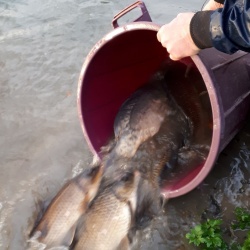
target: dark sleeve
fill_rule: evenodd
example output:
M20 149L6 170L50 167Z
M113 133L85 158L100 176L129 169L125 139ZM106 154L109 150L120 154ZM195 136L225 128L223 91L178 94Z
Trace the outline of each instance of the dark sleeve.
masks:
M192 19L190 25L190 30L191 36L195 44L198 48L203 49L208 48L213 46L211 36L209 26L210 28L210 17L213 12L214 11L200 11L196 13L195 14Z
M222 4L224 4L225 0L213 0L216 2Z
M190 25L190 30L191 36L195 44L201 49L210 47L212 46L221 51L226 53L231 54L239 50L250 52L250 0L242 1L244 0L226 0L224 7L215 11L201 11L196 13L192 19Z

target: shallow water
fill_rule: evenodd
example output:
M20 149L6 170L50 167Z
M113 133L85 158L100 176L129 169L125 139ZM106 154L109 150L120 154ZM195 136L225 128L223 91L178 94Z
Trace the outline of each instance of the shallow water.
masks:
M0 0L0 139L0 249L21 250L26 248L26 240L37 214L39 206L39 201L49 201L66 181L77 174L91 162L92 158L82 133L77 115L76 102L76 95L77 83L82 64L87 54L95 43L112 28L110 23L114 15L133 1L124 0L119 2L104 0L46 0L42 1L34 0ZM195 249L187 246L184 236L190 227L200 222L201 216L205 210L207 216L218 215L211 197L220 205L219 213L229 220L235 205L244 206L249 206L248 196L250 191L249 179L250 161L250 125L248 125L230 144L218 160L214 169L202 184L193 191L182 197L170 201L165 208L166 213L156 220L153 227L146 230L143 235L139 237L136 245L138 249ZM199 10L204 2L196 0L189 1L173 0L158 0L154 1L145 0L146 4L153 20L157 23L162 24L171 20L178 12Z

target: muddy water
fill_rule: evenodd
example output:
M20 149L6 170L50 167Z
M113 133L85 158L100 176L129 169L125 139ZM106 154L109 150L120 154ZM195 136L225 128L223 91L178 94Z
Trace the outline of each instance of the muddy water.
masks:
M76 103L77 81L83 61L89 51L98 40L111 29L110 22L115 13L134 1L88 0L46 0L42 1L34 0L0 0L0 161L0 249L21 250L26 249L26 239L39 209L40 201L49 201L66 181L74 176L91 162L91 155L84 139L77 116ZM219 158L213 171L199 187L185 196L170 201L165 207L165 213L155 221L153 227L148 229L137 237L136 248L141 249L194 249L187 245L184 236L190 227L201 221L201 216L217 216L222 215L229 221L234 206L249 206L248 196L250 191L249 179L250 161L250 125L248 125L232 142ZM147 6L154 21L160 24L170 21L178 12L199 10L204 2L197 0L184 1L178 0L158 0L154 1L146 0Z

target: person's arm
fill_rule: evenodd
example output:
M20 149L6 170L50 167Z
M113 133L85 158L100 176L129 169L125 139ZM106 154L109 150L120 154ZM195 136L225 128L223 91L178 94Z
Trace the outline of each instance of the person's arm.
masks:
M184 13L180 14L171 22L161 27L157 35L158 39L167 50L173 60L178 60L184 57L196 54L202 49L212 47L229 54L233 53L239 50L250 52L250 0L246 0L243 5L241 0L236 1L234 0L226 0L224 7L214 11L200 11L196 13Z
M190 23L190 31L192 39L197 46L198 48L202 49L212 47L213 45L211 38L210 30L209 25L210 27L210 17L213 12L211 12L223 7L224 7L224 1L226 0L209 0L202 10L194 15Z
M224 7L213 12L205 12L207 13L197 12L194 16L190 25L191 28L190 33L196 45L197 39L200 40L199 36L204 36L206 39L209 35L212 43L212 46L221 51L230 54L235 52L238 50L242 50L250 53L250 1L244 1L242 4L242 1L226 0ZM198 26L199 23L204 25L202 32ZM209 40L204 41L205 43Z

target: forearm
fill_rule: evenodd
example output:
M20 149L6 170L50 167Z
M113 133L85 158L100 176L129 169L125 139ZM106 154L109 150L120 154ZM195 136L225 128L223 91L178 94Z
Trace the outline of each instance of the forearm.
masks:
M194 42L200 49L212 47L212 46L221 51L229 54L233 53L238 50L242 50L250 53L250 1L245 1L244 7L236 2L232 0L227 0L223 9L222 8L215 11L201 11L196 13L192 19L190 25L190 30L191 36ZM215 0L220 1L222 0Z

